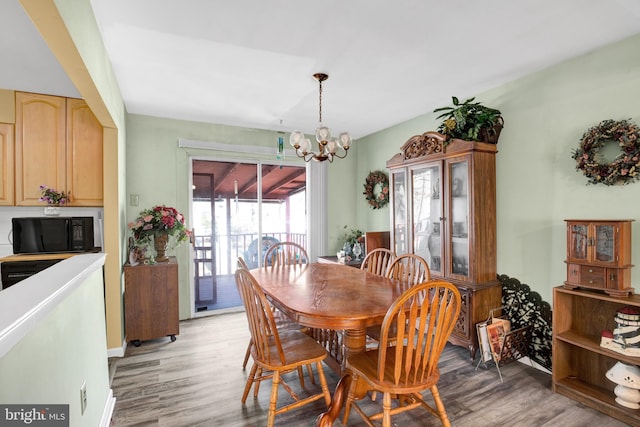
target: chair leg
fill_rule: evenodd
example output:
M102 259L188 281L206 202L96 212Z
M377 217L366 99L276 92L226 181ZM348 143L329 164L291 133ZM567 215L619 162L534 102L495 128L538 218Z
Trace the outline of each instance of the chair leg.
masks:
M343 419L342 423L346 426L349 418L355 396L355 388L358 381L358 377L353 377L347 394L347 398L344 411Z
M254 389L254 398L256 398L258 397L259 389L261 382L261 381L257 380L259 381L254 380L255 384ZM263 374L263 371L261 367L259 367L256 374L258 378L261 378Z
M322 391L324 395L327 407L331 406L331 394L329 390L322 366L322 362L316 362L316 367L317 369L320 382ZM308 365L309 367L310 369L310 365Z
M305 388L304 375L303 369L300 365L297 369L297 371L299 379L300 384L302 388Z
M242 398L242 403L244 404L248 395L255 378L256 373L258 366L254 363L252 367L248 378L245 387Z
M391 425L391 394L388 392L384 392L383 395L383 414L382 427L390 427Z
M430 389L434 400L438 415L444 427L450 427L451 425L449 420L443 403L440 397L438 389L436 385L433 385Z
M274 371L272 381L272 387L269 406L268 413L267 427L273 427L275 418L277 398L278 398L278 389L280 382L280 371Z
M251 339L247 347L243 363L242 368L243 366L243 370L245 370L250 356L251 348L253 344L253 342Z
M315 385L315 379L313 373L312 367L309 363L307 366L307 368L308 374L310 378L311 382L311 383Z

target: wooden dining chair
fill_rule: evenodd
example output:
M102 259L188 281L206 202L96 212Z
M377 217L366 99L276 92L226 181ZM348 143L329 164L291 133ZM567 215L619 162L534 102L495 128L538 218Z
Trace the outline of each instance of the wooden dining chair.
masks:
M396 257L394 253L391 250L383 248L377 248L370 251L365 257L360 268L365 271L381 276L386 276L387 271L390 264Z
M272 310L274 314L274 318L277 328L281 331L287 329L301 329L300 325L294 322L272 306ZM251 346L253 345L253 341L251 338L246 350L242 366L245 370L251 353ZM243 257L239 256L237 260L237 268L241 268L248 271L249 268ZM301 376L301 386L304 387L304 380Z
M272 309L259 285L248 270L240 268L235 273L237 286L244 304L253 343L251 347L251 353L254 363L249 374L242 398L243 405L253 385L254 387L254 397L257 397L260 382L272 378L272 386L268 414L267 426L272 427L274 423L275 416L323 398L329 407L331 398L323 368L322 362L327 356L325 349L310 337L300 331L290 330L280 332L276 327ZM301 372L301 366L315 364L320 382L321 391L304 398L298 397L282 378L282 374L292 371ZM280 384L294 398L294 402L281 407L277 409L278 391Z
M430 271L426 260L418 255L410 254L404 254L397 257L392 261L387 270L386 277L399 281L410 286L421 283L426 282L431 280ZM375 346L375 341L380 342L380 326L372 326L367 329L366 334L373 344L372 346L368 346L368 348ZM394 345L393 340L390 340L389 345ZM375 397L375 393L372 395Z
M413 285L425 282L431 280L430 270L428 264L425 259L418 255L412 254L402 254L394 259L388 268L386 276L392 279L399 280L406 284Z
M382 419L382 427L391 426L391 416L420 406L439 418L443 425L449 427L450 423L437 387L440 374L438 367L438 360L456 323L461 307L461 298L458 290L452 283L441 281L430 281L413 286L402 294L392 305L387 312L382 324L380 345L377 349L360 353L347 358L346 369L352 371L352 379L346 402L343 422L346 426L351 409L355 409L370 426L372 421ZM383 393L383 410L368 416L356 402L356 399L368 391L377 391ZM429 389L434 402L428 405L421 392ZM392 326L396 324L403 324L407 327L397 331ZM389 346L389 339L397 339L396 346ZM392 406L392 395L398 401Z
M266 267L274 267L280 265L300 265L309 263L309 258L307 252L302 245L292 242L282 242L272 245L267 251L262 264Z

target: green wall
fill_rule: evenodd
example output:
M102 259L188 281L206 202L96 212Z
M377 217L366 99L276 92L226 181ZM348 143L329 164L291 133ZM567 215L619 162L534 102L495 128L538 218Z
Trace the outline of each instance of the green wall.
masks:
M565 253L565 219L637 219L640 211L640 182L625 186L586 185L586 178L575 170L575 162L571 157L572 150L576 149L585 130L606 119L620 120L630 118L640 125L640 34L593 52L567 61L478 95L477 100L502 111L505 123L498 145L497 178L498 273L514 277L527 284L547 301L552 304L552 288L562 284L566 276ZM432 112L364 138L360 143L367 148L358 158L358 180L363 181L369 169L381 168L409 137L438 127ZM368 209L359 196L357 207L359 224L364 228L381 228L389 218L388 207L381 212ZM640 266L640 224L633 223L633 264ZM632 280L640 292L638 266L632 269Z
M94 427L99 425L110 395L104 310L102 270L99 266L70 295L48 314L19 342L0 359L0 401L4 404L69 404L70 425ZM85 413L81 415L80 402L80 386L86 382L87 406Z

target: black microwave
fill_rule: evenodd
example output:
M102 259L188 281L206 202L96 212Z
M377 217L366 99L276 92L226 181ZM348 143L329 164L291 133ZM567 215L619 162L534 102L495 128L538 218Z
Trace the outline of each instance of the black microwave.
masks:
M88 252L94 250L94 217L26 217L22 218L12 218L13 254L40 253L83 252Z

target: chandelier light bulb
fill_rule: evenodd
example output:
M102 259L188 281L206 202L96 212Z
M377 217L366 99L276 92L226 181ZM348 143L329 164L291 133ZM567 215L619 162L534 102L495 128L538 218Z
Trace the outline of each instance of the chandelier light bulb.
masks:
M298 149L301 145L301 144L304 140L304 134L300 131L295 131L291 132L290 139L290 145L296 149Z
M317 142L322 143L324 143L328 142L331 138L331 134L329 128L325 126L320 126L316 131L316 138Z

